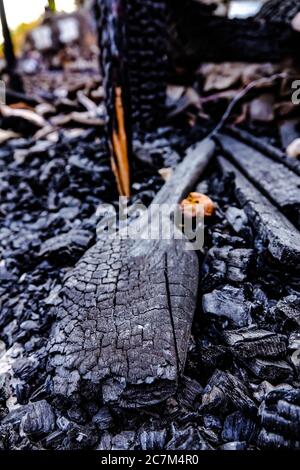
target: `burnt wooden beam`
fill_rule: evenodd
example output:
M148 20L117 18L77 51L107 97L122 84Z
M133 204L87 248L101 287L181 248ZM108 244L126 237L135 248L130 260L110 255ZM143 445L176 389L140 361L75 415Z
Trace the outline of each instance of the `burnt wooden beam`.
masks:
M273 159L275 161L282 163L293 171L300 177L300 161L294 158L289 157L282 151L280 149L269 144L263 140L244 130L234 126L229 126L224 130L230 135L231 135L262 153Z
M198 2L186 0L182 2L177 1L171 2L173 6L173 26L172 31L175 31L176 45L172 50L176 61L187 63L191 66L197 66L204 61L219 61L278 62L283 58L290 55L297 57L300 43L300 34L294 31L291 26L284 21L278 22L267 21L255 18L241 19L229 19L208 14Z
M300 177L282 163L274 161L255 149L229 136L223 134L219 134L219 140L223 149L248 178L288 217L300 228Z
M299 0L268 0L262 7L258 14L256 16L257 19L261 19L273 22L287 23L291 23L293 19L300 10Z
M240 204L245 211L249 219L261 238L266 243L266 248L273 257L276 260L282 264L299 270L300 262L300 233L288 219L238 170L236 166L231 163L223 157L218 157L218 162L224 174L230 175L234 178L235 194Z
M139 239L111 237L104 235L83 257L67 276L60 296L61 302L57 309L57 320L50 339L48 368L53 376L52 393L64 399L69 403L91 396L102 397L104 404L117 402L120 406L131 408L141 407L161 402L175 392L184 368L194 311L196 306L199 268L197 254L193 251L186 250L186 240ZM212 141L204 141L188 151L186 158L177 168L173 176L158 193L149 210L157 223L159 214L157 205L166 204L171 207L177 204L196 183L210 160L215 147ZM147 230L146 221L142 229Z

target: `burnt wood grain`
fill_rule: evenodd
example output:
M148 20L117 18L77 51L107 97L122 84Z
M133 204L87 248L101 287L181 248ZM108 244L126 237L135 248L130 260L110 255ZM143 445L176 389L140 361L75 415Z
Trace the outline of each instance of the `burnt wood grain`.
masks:
M266 244L268 250L274 258L284 265L290 266L298 269L300 261L300 233L294 226L256 187L231 163L223 157L219 157L218 161L224 174L234 175L235 193L237 198L247 215L252 224Z
M230 136L224 135L219 135L219 137L222 147L234 162L234 163L240 167L243 172L261 191L279 207L282 212L295 222L298 227L300 226L300 177L282 163L276 162L268 158L263 154L247 145L238 141Z
M174 393L184 368L194 311L196 306L199 268L197 254L186 249L187 240L155 240L122 238L117 236L102 238L83 256L74 269L66 277L61 295L62 300L57 309L57 319L50 338L48 367L53 376L52 387L53 394L65 398L71 402L77 401L89 394L101 396L105 403L118 402L120 406L132 408L155 404L165 399ZM171 180L163 187L154 200L152 204L168 204L171 208L195 185L214 152L214 144L210 141L204 141L188 151L187 157L177 168Z

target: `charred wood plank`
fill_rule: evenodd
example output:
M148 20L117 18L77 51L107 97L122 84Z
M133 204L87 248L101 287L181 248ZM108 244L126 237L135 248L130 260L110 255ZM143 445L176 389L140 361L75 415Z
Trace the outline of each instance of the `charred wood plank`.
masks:
M201 61L220 61L279 62L282 58L292 55L296 57L300 39L300 35L294 31L290 25L283 22L274 22L259 20L254 18L242 19L229 19L204 13L200 3L189 1L191 2L175 2L174 13L177 29L177 45L181 44L182 58L197 67ZM178 46L173 52L175 57L178 56Z
M288 321L292 324L297 325L295 326L300 327L300 300L298 296L294 295L290 295L280 300L277 304L273 309L274 312L279 321L284 322Z
M217 317L226 318L233 327L242 327L250 324L251 320L251 313L253 308L253 304L247 300L243 289L237 288L230 285L226 285L219 289L216 289L211 292L204 295L202 299L202 307L205 314Z
M222 157L218 157L218 161L224 174L233 175L234 179L236 197L248 216L254 227L267 245L267 249L273 257L281 263L292 267L299 268L300 258L300 233L292 224L266 197L262 195L248 179L231 163Z
M298 227L300 226L300 177L293 172L283 164L273 161L258 151L245 144L240 142L233 138L226 135L218 135L223 149L248 178L271 200L276 204L285 215L295 222Z
M297 388L285 387L284 386L268 393L259 410L259 415L262 428L258 441L261 448L277 448L300 449L300 390Z
M276 357L286 353L287 348L286 339L284 335L277 334L271 331L264 330L260 329L255 326L250 327L237 330L230 330L224 331L223 336L226 345L229 347L233 354L240 358L253 358L259 356Z
M225 372L217 369L212 376L204 390L200 411L211 411L223 407L223 409L229 405L233 406L235 409L244 411L248 415L256 415L256 405L252 397L247 383L242 383L239 379L228 372Z
M254 359L241 360L245 367L247 367L252 374L260 379L265 380L273 384L280 383L289 383L293 381L294 377L294 372L292 366L283 360L274 360L262 358L252 358Z
M226 127L226 133L233 136L238 139L250 146L267 155L275 161L282 163L292 170L298 175L300 175L300 162L293 158L287 156L279 149L269 144L258 138L246 131L238 128L234 126Z
M66 277L61 295L62 301L57 310L57 321L52 331L49 352L49 369L53 375L52 390L54 395L66 398L71 403L92 395L102 398L105 403L117 402L120 406L132 408L154 404L162 401L174 393L184 368L193 316L196 304L199 266L196 252L186 250L186 240L158 240L123 238L117 235L110 237L102 237L82 258L71 273ZM197 182L214 151L214 144L210 141L205 141L189 151L185 160L179 165L172 178L157 195L149 211L161 204L176 205L181 199Z
M300 8L298 0L269 0L264 4L259 12L256 16L257 19L262 20L273 22L284 23L290 24L295 16L300 12Z

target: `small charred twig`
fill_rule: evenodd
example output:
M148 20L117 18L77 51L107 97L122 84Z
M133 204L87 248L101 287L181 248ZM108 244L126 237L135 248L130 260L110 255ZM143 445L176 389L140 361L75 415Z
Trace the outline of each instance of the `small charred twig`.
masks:
M22 102L28 105L33 107L39 104L40 102L38 99L33 96L29 96L23 93L8 88L7 90L6 88L6 100L7 104L11 104L19 102Z

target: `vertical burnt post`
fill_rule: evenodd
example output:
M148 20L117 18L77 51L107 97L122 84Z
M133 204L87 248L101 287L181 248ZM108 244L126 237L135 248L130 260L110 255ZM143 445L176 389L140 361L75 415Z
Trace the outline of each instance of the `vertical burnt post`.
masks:
M126 53L126 37L127 33L126 28L127 23L126 18L126 0L97 0L96 4L96 8L101 59L100 63L106 95L106 104L108 116L107 130L108 134L108 142L112 159L112 167L115 174L120 195L130 196L130 177L129 162L131 135L130 122L130 114L129 91L127 76Z
M133 130L136 133L142 134L154 131L163 120L165 113L166 92L168 71L168 9L166 0L128 0L128 61L130 92L132 105Z
M10 85L14 90L22 92L23 90L23 86L22 81L19 75L16 70L17 62L15 54L12 40L10 32L7 21L5 9L4 4L4 0L0 0L0 13L2 29L4 41L4 52L6 63L6 67L10 80Z
M167 52L167 0L97 0L98 26L101 60L101 66L106 92L106 101L109 118L108 129L113 158L113 168L116 175L120 194L129 195L129 163L132 158L133 136L137 135L141 139L144 134L155 131L163 117L166 98L166 89L168 69Z

